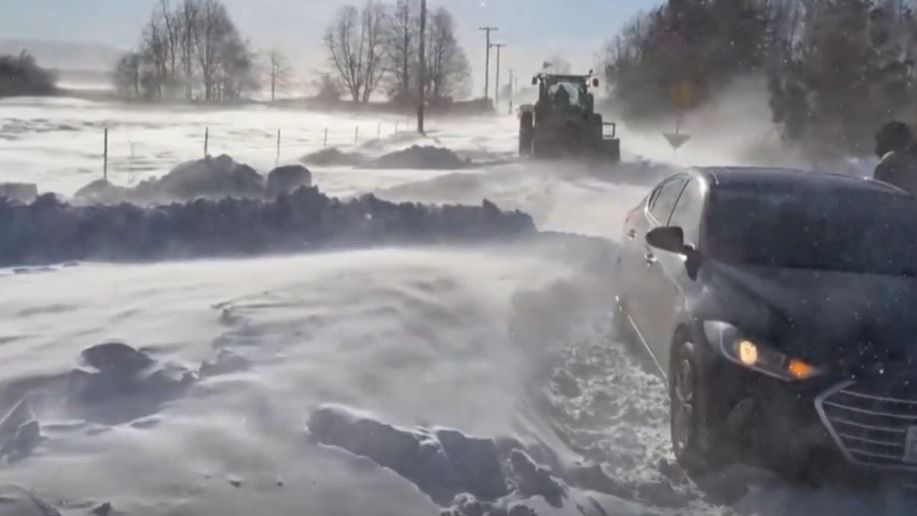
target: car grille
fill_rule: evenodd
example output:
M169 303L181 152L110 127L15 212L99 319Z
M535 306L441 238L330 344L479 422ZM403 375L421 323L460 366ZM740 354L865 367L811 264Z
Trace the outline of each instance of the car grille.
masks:
M816 399L816 406L824 424L848 460L861 465L913 470L917 470L917 461L911 462L906 459L906 444L909 428L917 425L917 398L886 389L879 390L849 382L831 388ZM876 393L894 392L894 395Z

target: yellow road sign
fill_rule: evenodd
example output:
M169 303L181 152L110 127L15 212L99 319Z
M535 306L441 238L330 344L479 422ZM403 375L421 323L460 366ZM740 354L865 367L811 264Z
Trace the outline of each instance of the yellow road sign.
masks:
M672 92L673 101L677 109L684 110L692 106L694 102L694 94L692 86L688 83L682 82L673 87Z

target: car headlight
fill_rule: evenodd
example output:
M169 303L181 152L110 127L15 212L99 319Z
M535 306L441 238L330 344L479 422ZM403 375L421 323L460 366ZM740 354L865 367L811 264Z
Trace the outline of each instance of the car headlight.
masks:
M825 369L811 364L801 359L790 356L742 336L733 327L723 328L712 328L708 324L707 329L709 335L711 330L719 329L719 340L714 342L719 342L719 346L726 358L737 364L770 376L789 381L800 381L809 379L825 373Z

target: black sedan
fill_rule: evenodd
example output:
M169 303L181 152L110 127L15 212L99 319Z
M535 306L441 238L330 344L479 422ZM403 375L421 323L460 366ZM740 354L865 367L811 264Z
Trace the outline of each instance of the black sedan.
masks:
M701 474L731 463L755 464L793 477L822 482L830 478L868 480L898 477L917 483L917 239L917 201L902 191L881 182L845 176L775 169L711 168L691 170L663 180L627 217L617 266L619 323L670 386L672 443L677 459L691 474ZM880 471L891 475L863 474Z

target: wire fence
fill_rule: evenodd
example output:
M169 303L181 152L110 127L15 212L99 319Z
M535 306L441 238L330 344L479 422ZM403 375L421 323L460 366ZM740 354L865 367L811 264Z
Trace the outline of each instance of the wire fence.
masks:
M339 124L332 126L306 128L298 127L279 128L272 130L204 125L189 132L179 141L175 141L174 137L167 142L157 143L144 136L138 136L131 131L107 127L103 128L102 147L100 155L102 177L107 180L116 175L129 185L136 183L138 179L146 175L170 169L181 162L225 153L237 159L254 159L263 166L271 164L276 167L285 161L297 160L305 154L323 149L364 145L411 129L410 122L398 120L353 123L352 127Z

